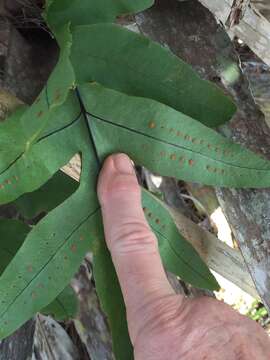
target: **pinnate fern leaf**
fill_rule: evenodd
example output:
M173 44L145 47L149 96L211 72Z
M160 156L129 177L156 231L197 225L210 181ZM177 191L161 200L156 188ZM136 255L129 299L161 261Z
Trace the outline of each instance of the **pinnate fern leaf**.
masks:
M36 190L48 182L73 155L79 153L82 160L82 173L79 185L71 195L47 209L54 209L34 227L20 246L0 277L0 339L8 336L38 311L48 306L66 287L79 266L86 252L91 251L93 255L94 274L101 305L108 316L113 338L116 359L133 359L132 347L128 335L124 304L118 282L104 238L101 215L96 192L96 182L102 160L109 154L115 152L125 152L138 163L157 173L178 178L217 186L238 187L265 187L270 185L270 162L221 136L210 128L228 121L235 111L235 105L214 85L200 79L191 68L167 50L149 40L111 23L118 15L140 11L151 5L151 0L132 1L128 0L68 1L51 0L47 2L46 18L60 46L59 61L40 95L31 107L20 110L0 126L0 147L5 150L0 153L0 203L7 203ZM215 289L219 286L214 278L195 251L178 232L167 211L155 197L143 190L143 204L146 217L158 238L161 257L166 268L183 279L199 287Z

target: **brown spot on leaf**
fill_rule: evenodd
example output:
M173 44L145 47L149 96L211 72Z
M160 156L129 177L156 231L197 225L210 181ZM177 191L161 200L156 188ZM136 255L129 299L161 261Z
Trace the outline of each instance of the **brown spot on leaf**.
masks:
M33 270L33 269L32 265L28 265L30 266L27 266L27 270L28 272L32 272Z
M193 161L195 160L191 159L189 161L189 165L192 166L193 166L195 162Z
M72 244L70 248L73 253L74 251L74 254L77 250L77 246L74 244Z
M156 126L155 122L151 121L150 121L148 125L148 126L150 129L154 129Z
M158 224L160 223L160 219L157 218L155 221L157 225Z
M176 160L177 158L176 154L171 154L170 157L171 160Z
M58 93L57 90L54 95L54 101L58 101L61 97L61 94L59 90L58 89Z
M43 111L39 111L36 116L39 117L43 116Z
M33 291L31 295L32 299L36 299L37 298L37 294L34 290L34 293Z

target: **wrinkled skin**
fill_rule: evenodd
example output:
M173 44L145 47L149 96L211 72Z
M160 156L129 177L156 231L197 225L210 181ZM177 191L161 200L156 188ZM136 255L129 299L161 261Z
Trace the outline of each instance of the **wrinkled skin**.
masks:
M129 330L134 349L135 360L265 360L270 360L270 341L264 330L255 322L239 314L228 306L214 299L205 297L191 300L175 294L168 281L159 256L157 241L146 222L141 205L140 190L133 167L128 157L122 154L117 154L108 158L105 162L99 178L98 193L102 210L106 241L114 263L120 283L126 305Z

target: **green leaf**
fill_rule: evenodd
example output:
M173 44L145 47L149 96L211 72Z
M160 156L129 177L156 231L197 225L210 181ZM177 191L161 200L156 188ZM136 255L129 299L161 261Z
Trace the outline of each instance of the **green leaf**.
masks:
M71 54L71 60L75 71L77 82L81 84L90 81L96 81L107 87L129 94L153 99L170 106L181 112L194 118L209 126L213 127L230 120L236 109L231 100L223 94L221 90L211 83L203 80L193 71L191 67L174 55L168 50L142 36L116 25L110 24L96 24L96 25L76 27L73 31L73 44Z
M45 12L45 17L49 25L53 28L66 24L70 22L73 26L78 25L83 25L107 22L114 22L117 16L124 14L129 14L136 13L152 6L155 0L97 0L54 0L49 3L47 7L47 12Z
M39 215L40 213L45 212L49 212L62 203L66 199L73 194L78 187L78 183L74 180L65 174L61 171L58 171L48 182L39 189L34 192L24 195L17 199L14 204L22 216L27 219L32 219Z
M69 25L66 25L59 29L56 35L57 41L60 48L61 49L58 62L47 82L45 87L32 106L25 112L20 121L24 134L27 138L27 148L39 138L54 119L51 115L55 108L63 104L67 100L70 90L74 88L75 84L75 77L72 65L70 61L70 56L72 41L72 36L70 32Z
M22 106L14 111L4 122L0 122L0 172L7 168L22 151L25 143L25 139L24 135L21 130L20 126L18 126L20 120L22 116L27 108L27 106Z
M44 9L45 11L44 16L46 16L46 13L51 5L55 0L46 0L45 2Z
M93 266L95 282L102 309L108 317L110 328L112 333L114 354L117 360L133 360L133 348L129 336L127 324L125 306L117 276L108 250L105 243L104 237L100 237L94 244L93 251L94 257Z
M84 141L81 145L84 152L83 163L92 164L91 169L88 165L83 168L79 189L67 200L39 222L30 233L16 255L0 278L0 291L1 295L0 310L0 339L5 338L26 321L36 312L43 308L53 301L58 294L64 289L79 266L86 252L90 250L92 242L97 238L101 238L102 227L97 225L101 220L95 187L97 168L94 164L94 154ZM23 307L23 311L18 310Z
M30 230L30 227L23 223L19 221L10 219L0 219L0 237L1 241L0 248L0 276L16 254L19 249L22 245L26 237ZM52 315L58 320L65 320L71 318L75 316L78 308L77 299L74 292L70 286L69 286L63 290L55 300L44 309L43 308L42 313L48 315Z
M0 124L0 175L38 141L45 136L62 128L72 121L77 118L80 113L80 109L78 100L70 90L74 85L75 78L73 69L69 59L72 38L68 26L64 26L59 32L57 36L61 49L59 60L45 87L34 103L31 107L23 107L10 116L5 122Z
M202 183L217 186L236 187L266 187L270 185L270 162L239 145L233 143L216 132L193 119L165 105L149 99L129 96L111 89L105 88L97 84L93 83L81 86L80 90L89 118L100 156L103 158L111 153L120 152L125 152L138 164L145 166L153 172L161 175L175 177L183 180Z
M168 211L164 206L162 202L145 190L142 191L142 198L143 208L147 219L153 231L158 238L160 254L164 265L166 269L178 276L183 280L199 288L205 288L211 290L218 290L219 286L216 280L191 244L184 239L177 229Z
M63 129L53 133L42 139L31 147L25 152L3 172L0 175L0 203L2 204L10 202L16 199L24 193L36 190L45 183L80 150L80 144L87 136L86 129L83 120L80 119Z
M67 320L71 319L75 317L78 311L78 302L77 297L74 291L71 287L72 286L67 286L58 296L53 302L41 310L41 312L45 315L49 315L55 318L56 320L61 321Z
M70 25L66 22L62 27L58 27L58 30L56 34L56 39L61 50L59 57L58 62L51 75L48 81L46 91L47 102L48 102L50 108L61 105L66 99L70 89L74 88L75 84L75 76L73 68L70 59L72 43L72 35L70 31Z
M1 275L12 259L15 255L18 250L22 245L26 237L30 230L30 228L25 224L21 222L16 220L6 219L0 219L0 275Z

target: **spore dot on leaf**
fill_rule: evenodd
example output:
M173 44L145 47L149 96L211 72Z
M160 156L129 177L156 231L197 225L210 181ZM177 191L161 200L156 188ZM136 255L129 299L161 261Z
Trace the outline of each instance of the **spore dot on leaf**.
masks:
M72 252L76 252L77 250L77 246L74 244L72 244L70 249L71 249Z

